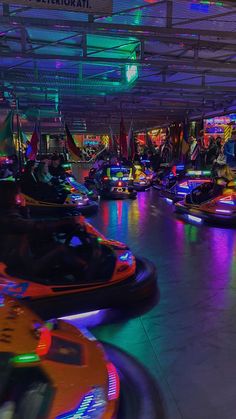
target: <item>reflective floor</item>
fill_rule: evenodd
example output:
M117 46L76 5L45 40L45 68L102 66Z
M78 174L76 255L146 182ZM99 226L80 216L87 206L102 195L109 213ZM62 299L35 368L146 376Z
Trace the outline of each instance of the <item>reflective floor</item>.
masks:
M166 407L167 419L232 419L236 417L235 385L236 381L236 258L236 235L235 230L189 225L175 218L172 207L158 197L158 191L152 190L145 193L139 193L137 201L102 201L99 213L92 219L95 226L107 236L128 243L135 253L145 256L154 261L158 269L161 298L160 303L149 312L137 318L124 322L98 327L95 331L96 336L100 339L114 344L124 349L141 361L155 377L161 387Z

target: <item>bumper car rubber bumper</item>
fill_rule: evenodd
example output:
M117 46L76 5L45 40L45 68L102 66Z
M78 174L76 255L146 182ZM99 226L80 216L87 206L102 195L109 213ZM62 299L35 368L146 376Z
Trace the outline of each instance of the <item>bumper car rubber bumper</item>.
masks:
M185 205L182 203L178 203L175 207L177 213L186 217L190 216L199 218L208 223L225 225L235 227L236 225L236 211L232 211L231 213L218 212L218 213L215 212L205 211L198 207L194 206L189 206Z
M149 299L152 300L154 295L160 296L157 284L157 274L156 269L153 263L146 259L136 258L137 266L135 276L108 287L95 288L92 290L82 291L77 290L72 294L56 294L56 286L54 295L50 297L45 297L26 300L27 305L39 315L43 320L47 320L51 318L67 316L85 312L108 308L125 309L137 304L146 304Z
M165 419L166 417L162 393L158 385L146 369L137 361L127 353L109 344L102 342L106 353L109 359L116 366L120 380L120 398L119 407L117 415L117 419L128 419L132 418L139 419Z

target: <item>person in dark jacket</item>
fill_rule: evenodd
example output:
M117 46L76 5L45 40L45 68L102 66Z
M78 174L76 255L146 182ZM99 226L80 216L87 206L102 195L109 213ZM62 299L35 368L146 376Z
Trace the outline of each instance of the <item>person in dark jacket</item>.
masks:
M208 147L206 151L206 160L207 166L212 166L214 162L218 156L219 152L219 149L217 141L213 138L215 137L210 137L209 139L209 143Z
M32 160L28 160L24 169L24 171L21 177L21 184L22 192L30 196L35 197L36 192L38 188L38 181L35 172L37 166L36 162Z
M231 138L225 143L224 148L224 154L226 158L226 164L232 168L236 168L236 132L235 130L232 134Z
M18 266L20 270L30 274L39 275L43 275L49 272L52 267L59 262L61 264L68 264L73 272L80 272L84 269L86 262L80 258L74 249L53 240L53 234L58 233L72 233L77 228L83 224L81 217L72 217L50 222L46 221L36 221L32 219L23 217L18 204L21 200L20 190L18 186L15 182L7 181L0 182L0 194L1 198L0 205L0 261L11 267Z
M62 166L60 157L55 155L56 156L52 156L51 163L49 167L49 171L52 176L55 177L59 178L63 180L66 178L66 175L64 167Z

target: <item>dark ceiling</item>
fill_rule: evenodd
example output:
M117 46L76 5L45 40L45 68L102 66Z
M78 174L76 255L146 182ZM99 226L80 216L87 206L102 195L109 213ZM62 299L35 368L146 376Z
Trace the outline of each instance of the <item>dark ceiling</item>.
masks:
M135 129L164 125L172 121L232 111L236 111L236 1L221 1L151 0L114 0L113 14L109 16L89 15L80 13L41 9L34 9L23 6L0 4L0 113L4 114L18 99L20 114L27 129L29 122L40 116L44 131L58 132L62 129L64 120L68 122L75 133L85 130L95 133L108 131L110 126L117 132L122 109L127 124L133 118Z

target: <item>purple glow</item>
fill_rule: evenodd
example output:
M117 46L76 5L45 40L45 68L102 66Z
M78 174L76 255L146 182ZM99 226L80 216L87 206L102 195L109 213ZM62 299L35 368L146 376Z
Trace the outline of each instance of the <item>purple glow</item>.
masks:
M60 69L62 66L62 62L58 61L56 61L56 69Z
M216 209L216 212L219 213L231 214L233 212L229 210L222 210L224 209L220 210L222 209Z
M168 204L172 204L173 202L170 198L166 198L166 201Z
M93 311L81 313L69 316L63 317L60 319L65 320L69 321L72 320L87 319L87 318L96 316L99 312L100 314L100 310L95 310L97 311Z
M61 320L63 320L71 323L78 328L92 328L107 322L107 319L111 319L112 317L112 311L109 309L102 309L100 310L92 311L88 312L80 313L74 315L62 317Z

